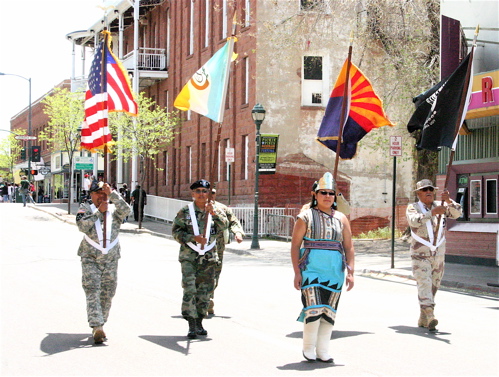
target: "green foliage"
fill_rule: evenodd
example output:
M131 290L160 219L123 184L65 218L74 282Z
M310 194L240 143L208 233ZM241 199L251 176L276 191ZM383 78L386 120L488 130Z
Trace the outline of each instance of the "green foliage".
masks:
M180 125L181 121L177 112L167 112L163 107L159 106L151 99L146 97L144 93L140 93L137 100L138 101L139 113L135 118L118 113L110 113L109 122L111 132L115 135L116 144L115 148L120 149L122 158L127 161L135 155L141 157L142 161L149 158L155 165L155 158L158 153L172 143ZM141 182L145 180L145 176L142 176ZM156 169L160 170L156 165Z
M22 146L22 141L15 139L15 134L20 135L26 135L26 129L17 129L14 134L10 134L8 137L4 138L0 141L0 171L9 172L6 174L2 173L4 179L8 181L14 181L13 172L13 168L14 164L18 161L20 157L20 153Z
M368 231L367 233L363 233L352 238L357 239L391 239L392 235L392 231L391 227L386 227ZM399 229L395 229L395 238L399 238L403 235L402 234Z
M70 155L72 160L72 155L79 145L80 141L80 136L79 127L83 121L84 115L83 93L79 92L71 92L67 89L56 88L51 95L45 97L42 102L45 106L44 113L48 115L49 119L48 125L44 129L39 136L39 140L47 140L49 147L54 150L60 150L67 151Z

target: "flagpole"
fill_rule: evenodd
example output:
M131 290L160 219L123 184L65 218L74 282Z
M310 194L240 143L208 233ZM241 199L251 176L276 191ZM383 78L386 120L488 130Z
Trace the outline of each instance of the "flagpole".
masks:
M477 38L479 31L479 26L478 24L475 30L474 38L468 64L465 80L462 91L461 96L457 119L456 122L454 134L454 141L450 152L448 166L447 164L446 176L444 184L444 191L447 190L448 182L450 178L450 169L454 160L455 150L457 144L457 140L460 128L463 122L463 112L465 104L467 99L467 95L472 74L471 70L474 56L474 49L476 45ZM441 215L438 215L436 228L434 234L434 246L436 246L437 241L437 236L439 231L440 225ZM441 205L444 205L444 200L442 200Z
M223 118L223 106L225 106L225 102L227 91L229 77L231 64L230 63L232 58L233 48L235 40L235 33L237 24L236 19L236 10L234 10L232 29L231 37L229 37L229 44L228 49L230 56L228 57L229 61L229 64L227 64L226 73L226 77L227 83L223 86L222 99L219 114L222 114L222 120L218 124L217 136L215 141L214 148L215 152L220 150L219 146L221 138L221 134ZM209 180L211 187L208 193L208 199L210 203L212 200L212 190L215 177L215 173L217 162L217 157L221 154L213 153L213 160L209 175ZM205 245L201 245L201 249L203 249ZM204 216L207 216L206 211Z
M104 31L104 41L102 50L101 69L101 93L107 92L107 88L104 87L106 82L107 70L107 60L108 36L107 29L105 26ZM108 160L108 146L105 142L103 151L104 165L103 182L106 183L107 182L108 168L107 170ZM107 218L106 213L104 213L103 220L103 248L106 248L107 222L106 219ZM102 111L105 111L104 106L104 101L101 102ZM105 120L107 123L108 121L107 114ZM102 128L103 138L105 137L104 132ZM106 104L108 103L106 100Z
M337 143L335 161L333 175L333 179L337 182L337 177L338 165L340 156L342 137L343 129L346 117L347 102L349 86L349 81L350 79L349 74L351 65L351 61L353 38L353 31L350 34L350 43L348 52L347 65L344 87L343 99L340 117L340 121L338 135L338 139Z

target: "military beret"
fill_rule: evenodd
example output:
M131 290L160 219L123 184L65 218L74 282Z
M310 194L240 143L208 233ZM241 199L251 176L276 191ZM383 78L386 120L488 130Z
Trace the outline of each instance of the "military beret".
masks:
M89 193L94 192L101 190L102 190L104 183L105 182L94 180L93 180L89 189Z
M191 190L193 190L200 187L209 189L210 187L210 182L206 181L208 180L201 179L193 183L190 187Z

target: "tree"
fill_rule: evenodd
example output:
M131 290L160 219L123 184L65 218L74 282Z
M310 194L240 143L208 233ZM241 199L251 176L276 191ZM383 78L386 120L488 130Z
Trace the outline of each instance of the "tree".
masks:
M57 88L41 102L45 105L44 112L50 118L47 126L39 135L39 140L47 140L49 148L54 151L59 150L67 153L68 155L70 170L70 185L68 205L68 215L71 211L73 179L73 161L74 155L80 144L80 132L79 128L84 118L83 92L71 92L67 89Z
M26 130L22 129L18 129L15 133L11 133L8 137L4 138L0 141L0 170L9 172L3 179L14 183L14 172L13 167L15 162L19 160L22 146L19 140L15 139L15 135L26 135Z
M139 94L138 100L139 114L133 118L117 113L110 114L110 128L112 133L121 135L116 141L116 147L122 150L121 156L126 161L137 156L140 158L139 170L139 185L142 187L147 178L148 170L144 168L144 163L146 159L150 160L156 170L163 170L156 165L155 157L158 153L172 143L181 125L181 120L177 112L168 112L163 108L156 105L155 101L145 96L144 92ZM142 222L141 216L139 216L139 228L141 228ZM140 191L139 204L142 200L142 191Z

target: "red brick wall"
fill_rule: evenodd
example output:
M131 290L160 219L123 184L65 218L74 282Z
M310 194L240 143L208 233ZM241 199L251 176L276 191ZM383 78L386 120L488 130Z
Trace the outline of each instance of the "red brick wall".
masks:
M469 232L448 231L446 233L446 254L450 255L494 259L496 258L497 233L491 233Z

